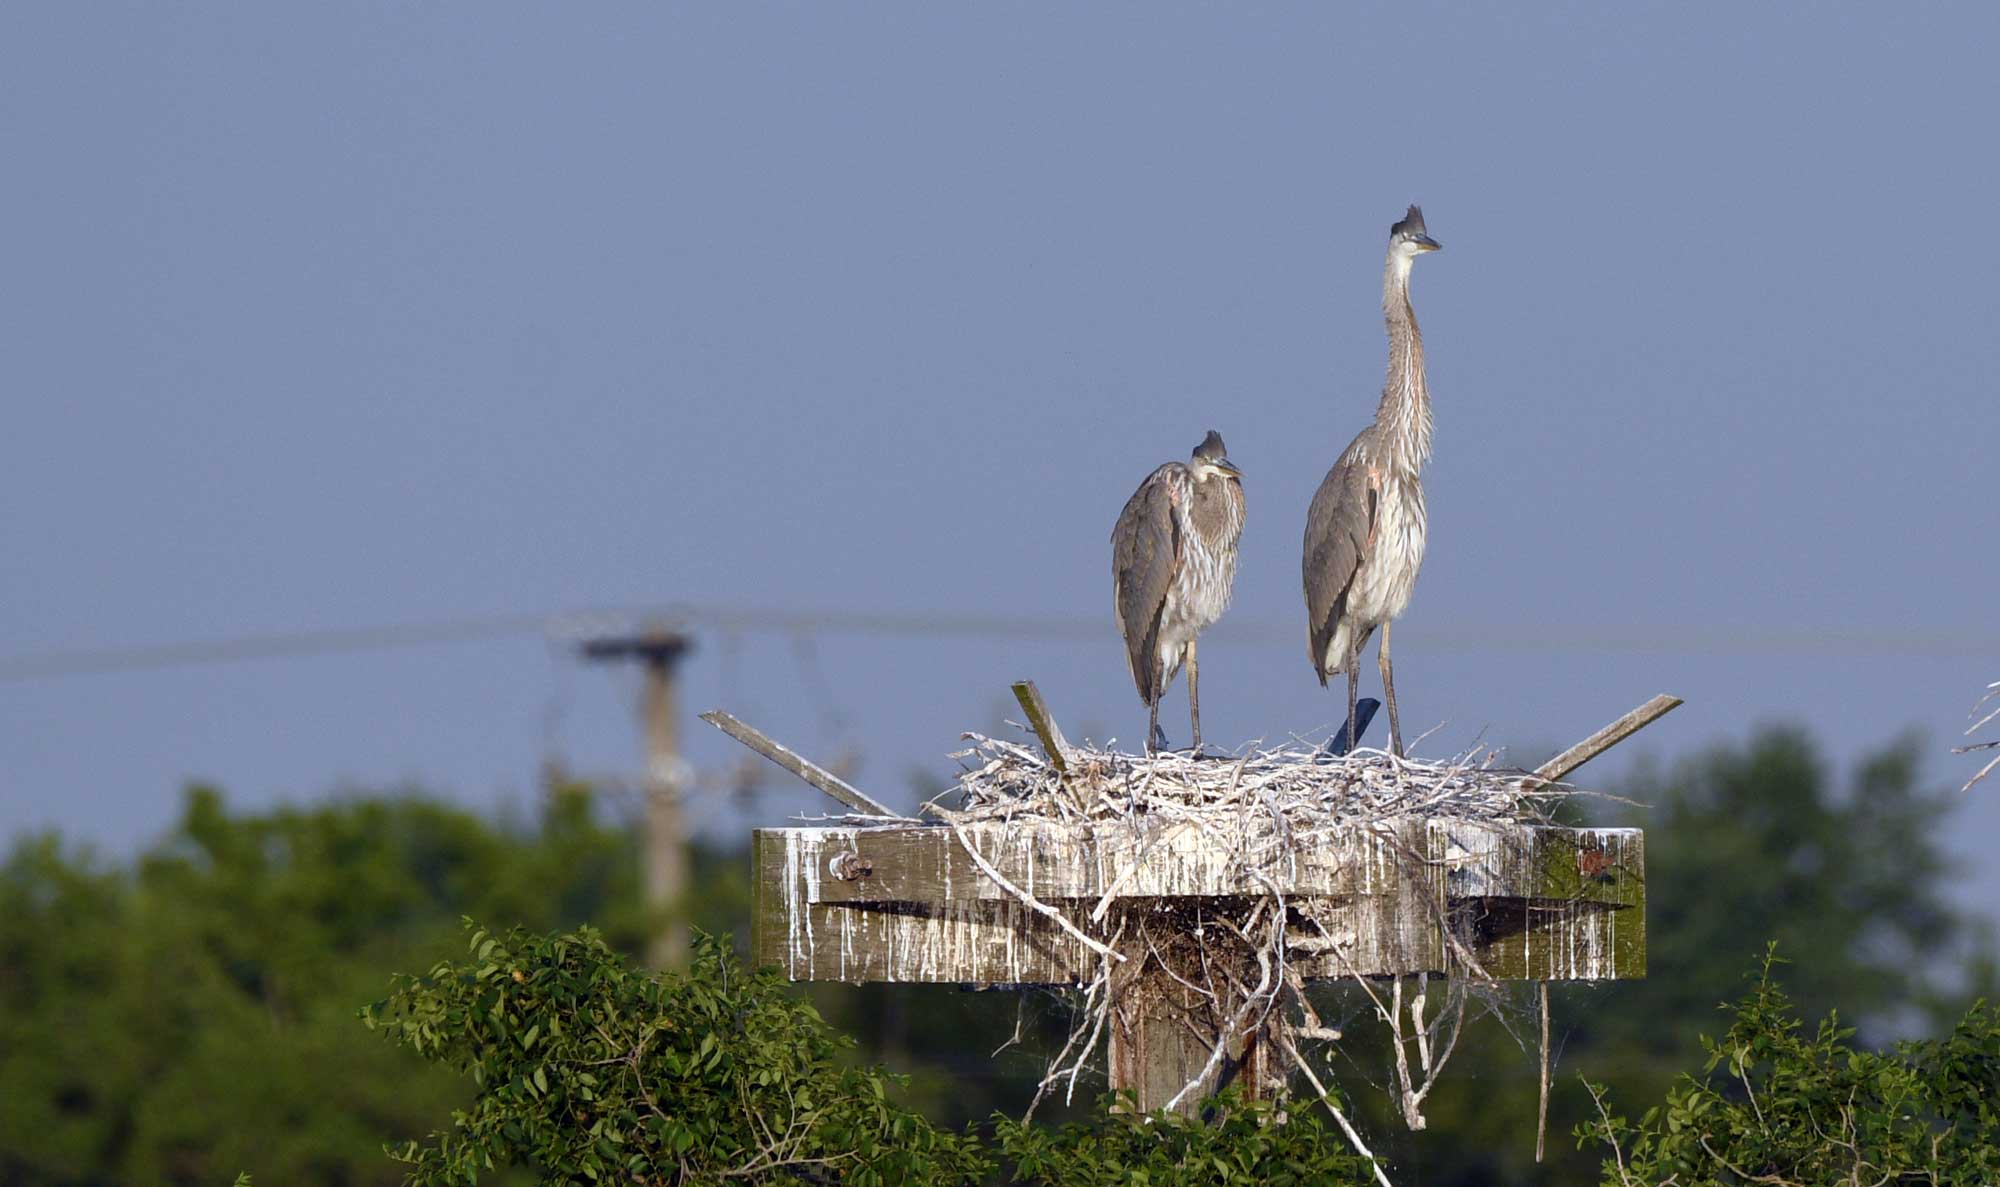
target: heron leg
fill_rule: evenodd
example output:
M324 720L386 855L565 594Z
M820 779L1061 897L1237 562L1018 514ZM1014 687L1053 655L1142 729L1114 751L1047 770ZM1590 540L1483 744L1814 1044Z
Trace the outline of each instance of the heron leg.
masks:
M1391 750L1397 757L1404 757L1404 752L1393 680L1390 650L1390 623L1386 621L1382 625L1382 635L1378 655L1380 672L1385 692L1390 724Z
M1188 679L1193 750L1198 754L1202 745L1198 690L1198 674L1196 648L1196 642L1190 639L1186 649L1186 663Z
M1358 659L1360 646L1357 638L1351 635L1348 651L1344 665L1347 677L1347 736L1350 752L1358 740L1357 714L1358 692Z
M1149 702L1149 725L1146 744L1148 754L1160 752L1168 748L1167 740L1158 723L1158 698Z

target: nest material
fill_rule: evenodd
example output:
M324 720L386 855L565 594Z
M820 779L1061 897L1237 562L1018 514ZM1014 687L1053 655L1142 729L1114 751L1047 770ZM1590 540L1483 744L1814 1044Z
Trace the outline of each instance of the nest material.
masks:
M1549 823L1554 804L1571 792L1566 786L1539 781L1527 772L1498 765L1492 751L1473 751L1444 762L1400 758L1375 749L1335 758L1304 743L1268 748L1253 745L1234 755L1198 758L1184 753L1137 755L1080 746L1067 748L1067 776L1035 748L968 732L972 746L953 755L963 766L957 785L961 804L947 812L930 805L931 813L960 821L1028 817L1099 822L1156 813L1238 821L1246 814L1278 819L1288 831L1371 824L1399 817L1418 816L1536 824Z

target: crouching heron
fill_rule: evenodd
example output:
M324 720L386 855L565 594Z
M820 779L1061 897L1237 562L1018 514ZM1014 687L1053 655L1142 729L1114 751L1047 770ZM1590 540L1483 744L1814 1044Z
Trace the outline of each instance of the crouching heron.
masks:
M1126 504L1112 532L1115 610L1137 692L1149 707L1148 751L1168 746L1158 723L1159 701L1184 662L1187 669L1193 748L1201 747L1196 646L1198 633L1218 620L1229 604L1246 507L1239 469L1229 461L1221 435L1211 429L1186 463L1170 462L1151 472Z

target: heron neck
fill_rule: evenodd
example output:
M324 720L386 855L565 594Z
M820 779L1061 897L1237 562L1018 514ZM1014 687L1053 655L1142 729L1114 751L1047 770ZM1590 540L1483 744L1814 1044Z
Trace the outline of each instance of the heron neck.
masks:
M1432 422L1426 379L1423 342L1409 297L1410 257L1392 253L1385 271L1383 304L1389 339L1389 357L1386 381L1376 419L1391 463L1414 472L1430 457Z

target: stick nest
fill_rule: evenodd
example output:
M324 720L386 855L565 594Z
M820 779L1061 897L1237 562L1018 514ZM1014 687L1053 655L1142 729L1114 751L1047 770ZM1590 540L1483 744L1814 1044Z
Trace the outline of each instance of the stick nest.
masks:
M1420 816L1535 824L1549 823L1554 806L1572 790L1498 763L1495 751L1472 751L1441 762L1404 758L1370 748L1335 758L1302 742L1273 748L1253 744L1232 755L1196 757L1185 753L1137 755L1071 744L1067 751L1068 777L1035 747L968 732L969 747L951 756L960 761L959 804L949 815L961 821L1002 817L1102 821L1146 815L1240 819L1245 813L1278 817L1290 830L1372 824L1399 817Z

